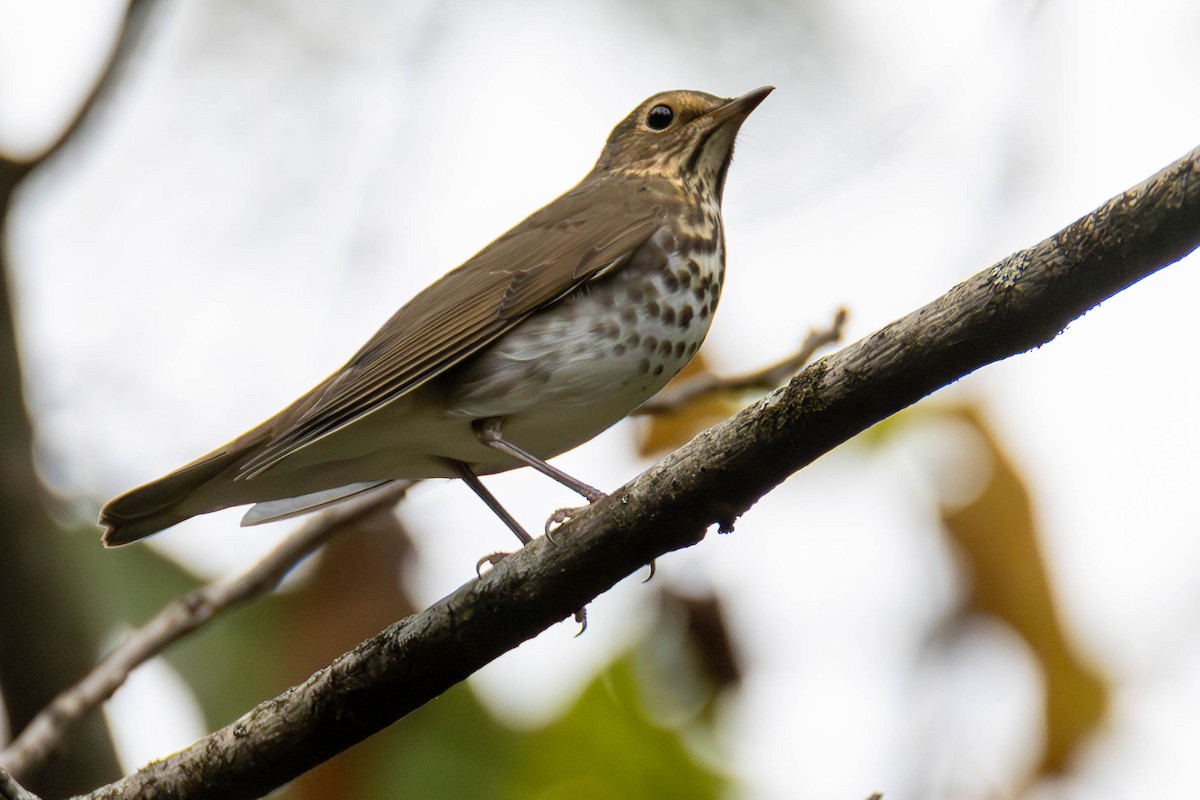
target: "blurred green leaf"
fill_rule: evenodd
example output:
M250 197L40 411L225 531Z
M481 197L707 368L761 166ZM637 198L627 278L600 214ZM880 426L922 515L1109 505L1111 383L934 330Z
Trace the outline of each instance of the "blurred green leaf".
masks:
M491 717L465 685L458 686L377 738L387 739L387 748L378 748L378 775L361 797L411 797L429 800L468 798L504 800L634 800L644 798L701 800L720 796L727 791L727 779L703 765L686 748L679 732L654 725L643 712L631 655L625 655L594 680L561 718L539 730L524 732L509 729Z
M588 687L572 709L556 723L531 735L529 751L539 755L524 760L512 798L536 797L540 799L585 797L604 798L717 798L725 787L723 778L697 762L683 744L679 732L662 728L650 722L643 710L631 655L621 658Z
M189 685L205 713L206 722L211 730L232 720L262 700L286 688L271 658L263 657L278 650L278 599L268 597L222 614L221 618L188 636L165 651L164 657ZM203 582L178 564L147 545L100 551L87 559L95 589L92 611L110 631L120 625L138 628L173 600L201 586Z
M73 535L73 552L86 570L97 591L92 602L93 612L110 623L114 619L122 619L136 626L154 615L169 601L201 585L201 581L179 564L162 555L152 547L144 545L114 549L102 549L96 527L88 526Z

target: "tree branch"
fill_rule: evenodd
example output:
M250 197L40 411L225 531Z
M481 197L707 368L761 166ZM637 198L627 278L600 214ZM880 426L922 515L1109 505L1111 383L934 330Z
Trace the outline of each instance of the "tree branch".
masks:
M1 765L0 767L0 800L41 800L36 795L23 788Z
M295 687L185 750L87 796L91 798L256 798L404 716L495 658L562 619L656 557L701 541L712 522L727 532L741 513L781 481L855 434L981 366L1050 341L1074 318L1108 297L1188 253L1200 243L1200 148L1035 247L1016 253L959 284L937 300L815 364L739 414L699 436L624 487L579 514L550 542L543 536L419 614L401 620Z

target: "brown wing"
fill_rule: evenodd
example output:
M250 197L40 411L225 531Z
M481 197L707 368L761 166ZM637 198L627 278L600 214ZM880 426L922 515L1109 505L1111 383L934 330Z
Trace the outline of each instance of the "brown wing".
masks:
M243 478L253 477L295 452L365 416L442 373L504 334L529 314L559 298L604 271L618 267L661 226L668 187L642 183L635 189L626 178L616 176L580 185L522 222L403 306L344 367L272 420L270 442L239 469Z

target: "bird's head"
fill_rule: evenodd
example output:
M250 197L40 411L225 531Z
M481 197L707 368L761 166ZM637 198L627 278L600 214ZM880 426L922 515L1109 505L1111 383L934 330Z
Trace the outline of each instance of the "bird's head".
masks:
M679 90L660 93L648 98L613 129L593 172L656 176L687 182L706 183L720 197L733 150L735 138L743 122L775 87L765 86L734 99L721 98L703 92Z

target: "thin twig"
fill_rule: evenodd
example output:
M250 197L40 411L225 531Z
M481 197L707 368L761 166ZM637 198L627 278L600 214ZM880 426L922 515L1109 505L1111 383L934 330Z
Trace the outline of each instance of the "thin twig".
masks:
M724 378L708 373L698 376L675 387L669 387L636 410L633 415L653 415L674 412L703 395L719 392L766 391L776 387L795 374L812 359L817 350L840 341L849 312L844 308L839 308L828 328L813 328L795 353L787 358L765 368L738 376Z
M17 775L31 774L60 744L65 733L73 724L107 700L127 679L134 668L160 653L170 645L203 625L225 610L271 591L290 570L334 535L366 517L398 502L412 485L413 481L398 481L325 513L285 539L260 560L239 575L214 581L171 602L145 624L130 633L78 683L61 693L29 723L17 738L0 753L0 763Z
M18 783L9 773L4 767L0 766L0 800L41 800L38 796L27 790Z

